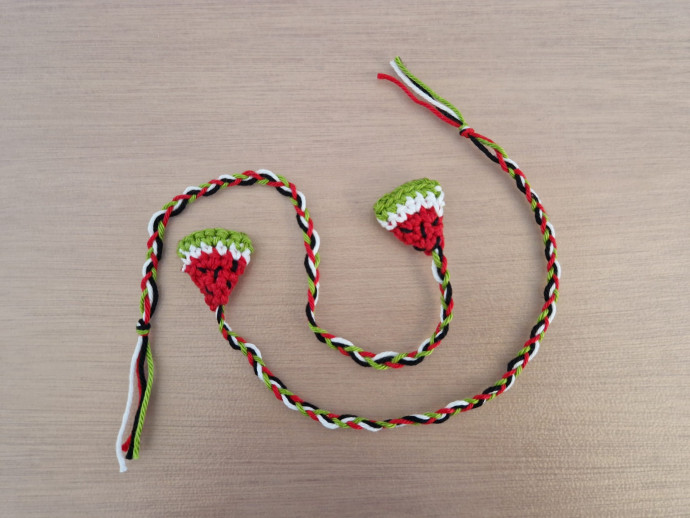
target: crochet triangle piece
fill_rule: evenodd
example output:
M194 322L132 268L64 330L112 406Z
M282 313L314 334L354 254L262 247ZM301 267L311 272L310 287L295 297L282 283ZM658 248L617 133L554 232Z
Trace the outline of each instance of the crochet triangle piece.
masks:
M376 217L380 224L386 229L392 232L401 241L428 255L437 247L443 248L444 244L443 227L443 208L445 204L443 190L437 181L424 178L406 182L379 199L374 206Z
M204 296L206 303L213 312L218 306L225 305L228 301L231 293L250 260L250 256L253 251L251 241L246 234L224 229L214 228L195 232L182 239L178 244L178 253L183 263L182 271L188 273L195 284Z

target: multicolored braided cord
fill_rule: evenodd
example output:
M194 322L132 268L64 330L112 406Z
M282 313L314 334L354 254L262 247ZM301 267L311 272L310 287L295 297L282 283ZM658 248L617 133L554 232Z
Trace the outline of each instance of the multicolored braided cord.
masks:
M411 353L386 352L377 354L365 351L343 338L330 334L316 324L314 313L319 291L319 240L302 193L288 180L267 170L259 170L223 176L197 187L189 187L152 216L149 226L148 250L142 273L140 307L142 316L137 325L138 339L131 362L128 400L116 444L116 452L121 471L127 471L125 459L138 458L141 435L154 377L154 365L149 338L152 317L158 300L157 269L162 252L164 235L170 218L180 214L188 204L231 186L256 184L269 186L290 199L294 207L306 250L305 265L308 277L308 300L306 311L309 326L319 340L350 357L360 365L382 369L418 364L436 348L447 333L452 316L453 303L446 258L443 252L442 214L443 201L442 192L435 182L426 179L409 182L380 200L374 208L381 225L395 233L398 238L431 256L433 273L441 292L441 319L432 336ZM508 365L505 373L480 394L450 403L435 411L382 420L375 420L353 415L333 413L305 401L289 390L267 367L258 348L232 331L225 318L224 301L248 262L252 244L244 234L214 228L208 231L215 241L206 244L203 237L193 235L177 252L187 261L196 250L193 246L208 247L208 251L221 240L220 248L238 243L239 250L233 249L233 258L226 261L234 270L240 265L240 271L227 277L227 290L219 299L216 293L207 293L209 306L215 310L220 332L230 345L245 355L258 378L287 406L331 429L342 428L364 429L373 431L413 424L435 424L445 422L449 417L478 407L508 390L527 364L538 353L540 343L556 314L560 274L554 230L539 199L518 167L497 144L466 126L459 111L409 72L400 59L390 63L400 80L384 74L377 77L395 83L415 102L425 107L442 120L460 130L460 135L471 140L481 151L514 179L517 187L525 196L542 234L547 262L547 281L544 291L544 303L529 338ZM138 391L138 402L128 439L123 439L134 403L135 384ZM203 282L217 282L218 278L195 281L203 290ZM208 273L194 271L200 279Z

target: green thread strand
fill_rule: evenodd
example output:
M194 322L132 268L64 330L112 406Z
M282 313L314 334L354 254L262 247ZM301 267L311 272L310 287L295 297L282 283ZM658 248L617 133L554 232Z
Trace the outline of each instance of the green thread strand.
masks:
M139 458L140 441L151 393L154 379L154 362L150 342L147 348L146 358L147 362L147 384L141 406L138 424L136 431L133 438L133 458L135 459Z
M455 114L462 124L464 124L464 118L458 109L448 101L437 94L427 85L418 78L408 69L399 56L396 56L395 62L403 73L409 78L421 86L430 94L432 98L441 103L451 110Z

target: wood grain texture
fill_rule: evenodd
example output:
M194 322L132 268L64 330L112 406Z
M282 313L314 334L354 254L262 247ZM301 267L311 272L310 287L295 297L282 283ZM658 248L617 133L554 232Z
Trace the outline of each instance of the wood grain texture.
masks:
M3 2L0 17L0 173L2 182L0 272L0 514L4 516L585 516L687 516L690 503L689 202L687 165L690 76L689 11L683 2L438 2L418 2L155 2ZM207 309L168 248L160 270L161 299L152 334L158 373L139 460L120 475L112 448L126 396L128 362L135 342L139 277L149 215L181 190L224 173L266 167L289 177L305 193L322 241L322 290L317 315L324 327L376 351L412 349L430 332L437 317L437 293L425 258L405 249L376 225L370 207L380 195L408 179L430 175L447 191L446 238L457 311L449 337L433 356L415 368L383 373L361 368L317 342L304 323L305 284L300 237L288 203L266 188L237 189L200 202L169 226L168 243L205 226L222 226L250 233L257 251L228 309L232 326L260 346L271 368L297 393L330 409L384 418L429 409L482 389L499 374L529 333L540 302L544 262L533 218L512 184L473 147L375 77L399 53L417 74L458 105L472 126L502 144L520 165L543 200L557 230L563 279L559 314L536 360L506 396L444 425L375 433L326 430L280 405L256 381L243 358L223 344Z

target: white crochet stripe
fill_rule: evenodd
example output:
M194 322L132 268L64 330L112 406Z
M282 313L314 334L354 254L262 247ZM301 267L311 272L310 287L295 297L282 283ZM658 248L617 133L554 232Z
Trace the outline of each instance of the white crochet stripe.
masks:
M419 212L422 207L429 209L435 209L439 217L443 216L443 207L445 206L444 193L440 185L435 187L436 192L428 191L425 194L417 192L415 197L408 196L404 205L398 203L396 213L389 212L386 220L378 220L381 225L387 230L392 230L396 228L399 223L403 223L410 216Z
M234 242L228 248L223 242L218 242L215 247L209 245L202 241L200 247L190 246L189 250L179 249L180 253L184 254L182 271L184 272L187 266L191 264L193 259L198 259L202 253L210 254L214 249L222 256L229 252L236 261L243 257L248 265L250 261L250 255L251 253L249 249L239 250Z

